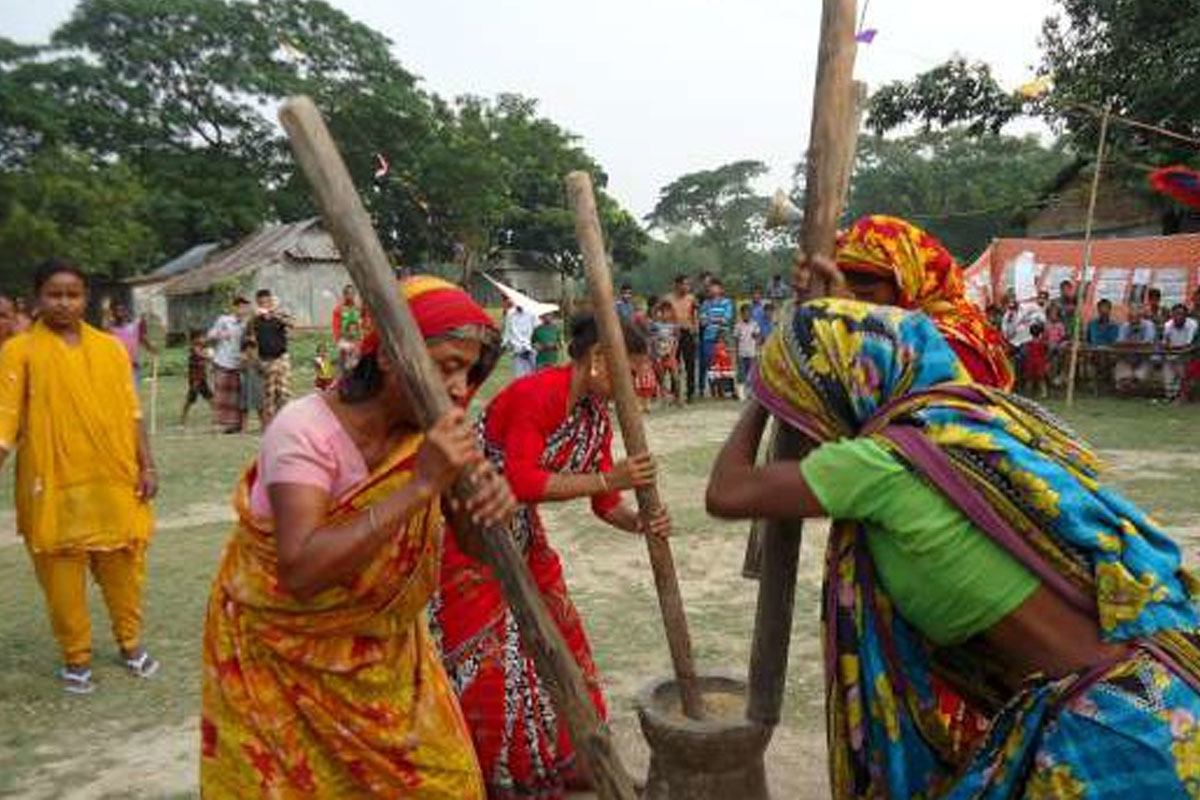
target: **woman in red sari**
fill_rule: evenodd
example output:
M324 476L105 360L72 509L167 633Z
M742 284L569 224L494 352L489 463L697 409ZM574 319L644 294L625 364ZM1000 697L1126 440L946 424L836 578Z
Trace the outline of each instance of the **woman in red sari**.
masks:
M665 511L644 530L635 510L621 500L620 491L653 483L655 464L647 453L613 464L611 453L612 427L607 406L612 390L609 363L599 342L595 319L585 316L573 324L569 365L547 368L513 382L492 400L478 424L486 457L503 471L519 504L513 530L546 605L579 665L598 713L605 718L606 709L588 639L565 585L559 556L550 545L537 507L541 503L589 497L595 515L617 528L633 533L667 536L671 524ZM560 798L569 789L584 786L564 721L557 717L548 689L542 685L520 638L518 626L490 569L459 552L452 537L446 537L440 590L433 615L441 642L444 662L466 717L491 800ZM647 357L645 341L632 325L622 322L627 347L635 363Z

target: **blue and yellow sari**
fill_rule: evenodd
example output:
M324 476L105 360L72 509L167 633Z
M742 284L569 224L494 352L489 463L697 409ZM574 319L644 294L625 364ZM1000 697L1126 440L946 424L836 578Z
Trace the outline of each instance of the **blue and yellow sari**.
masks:
M1128 499L1098 484L1098 460L1062 423L1028 400L974 384L934 325L923 315L841 299L806 303L766 343L753 385L756 396L772 413L817 442L869 435L950 499L969 519L1063 599L1097 620L1104 641L1132 643L1128 656L1056 680L1032 675L1015 694L977 643L940 648L896 612L875 573L861 524L837 521L829 544L823 601L827 715L833 793L836 798L1200 797L1200 619L1192 602L1198 583L1181 565L1179 550L1154 522ZM956 740L938 707L936 687L950 686L988 724L982 737L970 742Z

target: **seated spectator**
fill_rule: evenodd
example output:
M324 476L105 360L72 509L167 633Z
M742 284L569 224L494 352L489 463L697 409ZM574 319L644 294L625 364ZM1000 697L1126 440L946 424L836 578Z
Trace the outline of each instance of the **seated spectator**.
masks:
M1200 323L1188 316L1188 307L1181 303L1172 308L1170 320L1164 325L1162 341L1166 352L1163 363L1163 376L1166 399L1182 402L1189 398L1191 386L1200 375L1200 362L1195 353L1183 353L1197 343L1197 331L1200 327Z
M1167 308L1162 305L1162 294L1160 289L1152 287L1148 289L1146 296L1146 306L1143 313L1143 317L1151 321L1156 327L1156 334L1161 338L1163 330L1170 317L1170 313Z
M1111 319L1112 303L1106 299L1101 299L1097 305L1097 317L1087 324L1086 343L1095 347L1111 347L1117 343L1120 332L1120 326Z
M1002 324L1002 332L1013 351L1017 376L1023 375L1023 366L1026 353L1026 346L1032 339L1031 328L1035 324L1045 325L1046 321L1044 306L1048 296L1043 292L1039 292L1038 301L1018 303L1013 294L1008 295L1007 307Z
M1144 348L1157 342L1157 332L1153 321L1145 317L1143 306L1132 303L1129 307L1128 321L1121 325L1116 345L1117 349L1128 348ZM1148 381L1152 363L1152 355L1143 352L1125 355L1119 358L1114 368L1114 381L1118 392L1129 392Z

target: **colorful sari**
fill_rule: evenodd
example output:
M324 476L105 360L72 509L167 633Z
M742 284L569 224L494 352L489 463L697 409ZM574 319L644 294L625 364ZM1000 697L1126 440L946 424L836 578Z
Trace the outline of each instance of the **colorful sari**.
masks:
M447 536L439 594L434 604L434 621L445 664L467 720L491 800L562 798L568 786L578 779L576 758L565 722L558 717L549 689L542 683L520 637L518 625L490 568L461 553L452 538ZM538 475L606 471L610 468L612 428L605 404L588 396L571 408L566 407L571 366L546 368L514 383L494 399L478 424L486 456L507 476L520 504L512 529L547 608L575 657L600 718L606 718L606 708L590 645L578 613L567 592L559 556L551 546L535 500L541 489ZM593 498L593 506L599 513L619 503L619 493ZM536 454L536 468L514 459L508 449Z
M1029 401L975 384L935 327L921 315L849 301L823 300L804 305L767 341L753 386L758 399L775 414L817 442L869 435L946 495L981 530L1067 602L1097 619L1103 641L1131 643L1129 656L1054 680L1032 675L1015 695L997 678L992 660L973 643L940 648L898 614L877 579L862 524L838 521L830 538L824 593L824 647L831 779L835 798L1170 797L1200 795L1200 665L1193 577L1182 569L1178 549L1138 507L1098 483L1096 458L1061 423ZM970 710L991 720L982 741L955 744L933 687L935 674L956 690Z
M941 242L929 233L899 218L881 215L862 217L839 235L836 256L840 271L865 273L893 280L898 289L898 306L927 313L976 382L1006 390L1012 389L1015 377L1003 338L988 321L984 313L966 298L962 269Z
M278 582L273 520L254 517L249 502L258 467L253 465L243 477L234 500L240 522L227 547L209 600L204 643L201 785L205 798L398 797L415 800L483 800L484 790L467 728L427 626L427 605L437 586L443 522L438 499L410 516L350 582L324 590L309 600L294 599ZM399 283L426 343L449 337L479 339L482 354L472 373L472 392L487 376L496 356L495 324L459 287L422 275ZM362 483L332 501L327 518L331 524L359 514L411 481L423 435L411 435ZM371 353L380 345L377 334L370 343Z
M467 731L426 626L425 607L436 586L441 515L436 501L412 516L350 584L325 590L310 600L299 601L279 587L275 566L276 546L271 519L254 519L248 501L256 470L253 466L241 480L235 501L240 521L227 547L209 600L204 641L201 785L205 798L290 797L395 797L454 800L484 796ZM359 513L410 480L421 436L413 436L362 485L335 503L328 516L331 523Z

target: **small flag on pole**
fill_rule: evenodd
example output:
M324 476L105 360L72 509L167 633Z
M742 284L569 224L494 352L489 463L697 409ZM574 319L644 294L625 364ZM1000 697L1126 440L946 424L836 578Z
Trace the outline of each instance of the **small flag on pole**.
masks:
M373 174L374 180L381 180L387 177L390 169L390 165L388 161L382 154L376 153L375 156L376 168Z

